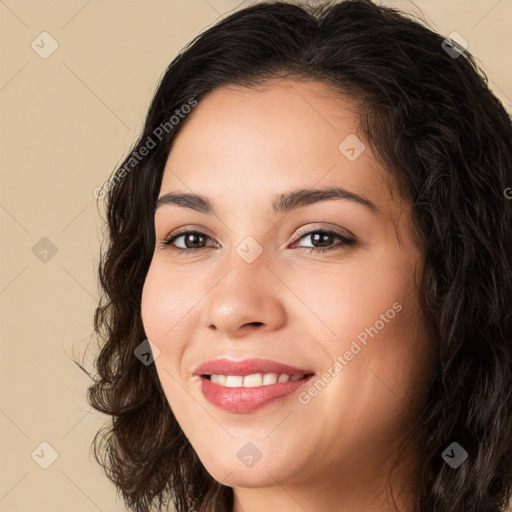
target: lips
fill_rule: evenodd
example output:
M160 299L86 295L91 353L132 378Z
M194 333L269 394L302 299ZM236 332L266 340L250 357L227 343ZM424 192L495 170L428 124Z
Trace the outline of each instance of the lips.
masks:
M314 370L302 369L298 368L274 361L266 359L257 358L255 359L247 359L240 361L235 361L227 359L217 359L208 361L200 365L194 372L197 375L211 375L211 374L244 376L259 373L272 373L294 375L301 375L314 373Z
M280 399L284 399L301 387L314 376L314 372L309 369L299 368L274 361L259 358L240 361L224 359L211 360L200 365L194 372L203 395L211 404L225 411L235 413L246 413L253 412ZM242 386L243 377L257 374L274 374L280 376L295 376L286 382L279 381L274 383L257 386L246 387ZM235 381L240 383L230 387L218 383L219 379L214 382L210 380L212 376L239 376Z

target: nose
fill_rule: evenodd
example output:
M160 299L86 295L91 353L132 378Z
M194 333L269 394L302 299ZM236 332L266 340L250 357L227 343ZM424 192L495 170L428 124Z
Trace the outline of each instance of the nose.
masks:
M223 333L232 338L242 337L255 329L262 331L272 331L280 328L286 323L286 314L283 299L284 290L282 285L263 261L248 263L241 261L234 264L208 293L206 303L207 324L209 328Z

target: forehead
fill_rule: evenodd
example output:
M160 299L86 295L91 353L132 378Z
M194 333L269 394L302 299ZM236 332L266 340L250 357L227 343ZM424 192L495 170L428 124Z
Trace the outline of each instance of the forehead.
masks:
M164 173L161 192L186 189L226 201L232 191L231 201L237 198L241 201L249 194L264 197L293 187L332 186L338 185L371 198L372 202L382 205L390 200L388 186L389 174L379 166L359 127L358 114L355 101L338 93L326 84L316 82L274 81L256 89L232 85L219 88L206 95L195 108L177 136L169 156ZM354 159L347 158L347 145L354 146L358 156Z

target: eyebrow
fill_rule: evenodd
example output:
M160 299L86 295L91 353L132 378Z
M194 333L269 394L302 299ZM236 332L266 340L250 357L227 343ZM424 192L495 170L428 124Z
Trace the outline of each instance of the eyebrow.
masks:
M305 188L294 190L279 195L275 197L272 203L272 208L275 213L282 213L287 212L319 202L330 200L348 200L364 206L371 210L374 213L381 213L376 205L368 199L362 196L340 187L326 187L313 189L309 188ZM213 206L209 199L204 196L198 194L192 193L170 192L160 197L155 204L155 211L159 208L165 205L175 205L186 208L189 208L205 214L215 215L215 211Z

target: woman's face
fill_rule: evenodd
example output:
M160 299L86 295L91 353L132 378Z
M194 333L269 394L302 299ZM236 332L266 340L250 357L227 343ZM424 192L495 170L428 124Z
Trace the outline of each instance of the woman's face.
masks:
M311 483L329 488L356 480L375 483L424 399L432 358L419 320L418 287L423 269L422 249L413 242L410 204L401 201L396 190L391 198L388 174L379 165L358 129L356 113L349 101L334 97L322 83L274 81L264 89L222 87L203 98L178 136L168 158L159 195L192 194L209 201L210 210L194 196L162 200L155 214L156 246L143 291L142 314L146 335L161 351L155 362L160 381L174 415L209 473L226 486L241 487L295 486ZM221 359L246 363L199 368L202 364ZM316 191L337 187L338 192L322 196ZM297 375L288 384L282 375ZM166 247L160 244L166 239L173 242Z

